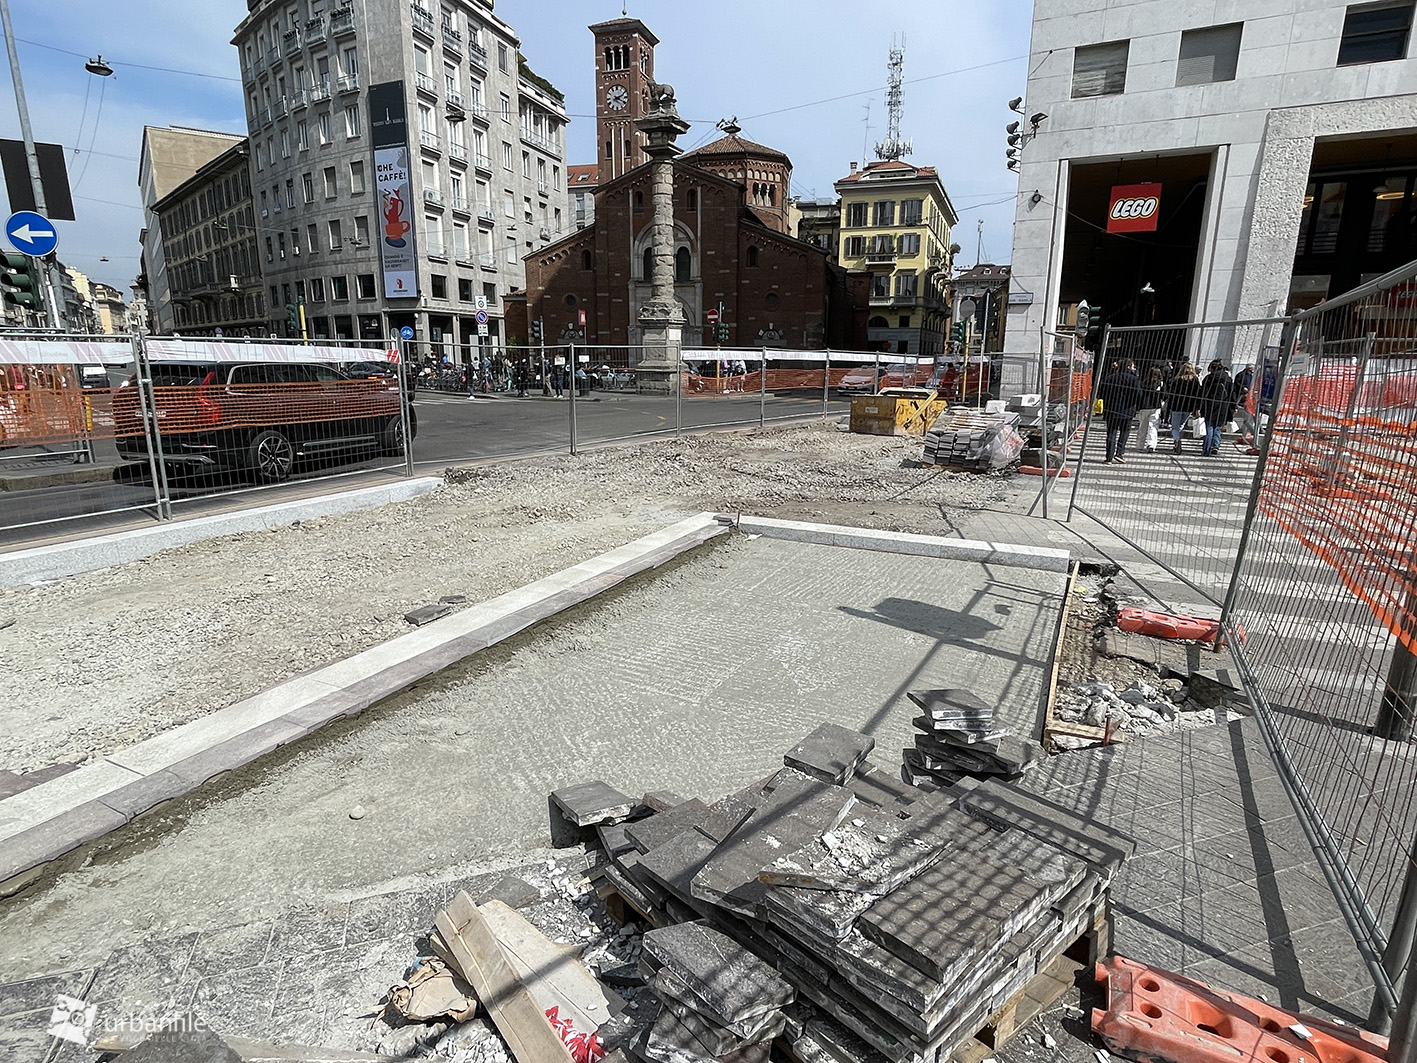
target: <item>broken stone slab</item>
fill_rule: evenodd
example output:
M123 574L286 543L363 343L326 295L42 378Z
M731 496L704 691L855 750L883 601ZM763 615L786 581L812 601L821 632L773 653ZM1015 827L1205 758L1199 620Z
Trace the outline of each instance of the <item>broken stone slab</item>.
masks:
M552 800L568 821L579 828L628 819L639 803L599 779L560 788L552 793Z
M658 1063L769 1063L770 1043L747 1045L719 1056L711 1055L703 1044L671 1012L663 1011L651 1026L642 1046L643 1057Z
M908 698L939 724L951 727L973 729L988 726L994 722L995 710L971 691L963 688L942 688L907 692Z
M983 743L992 743L1003 737L1014 734L1011 728L995 724L973 728L966 727L944 726L929 715L922 715L913 718L912 723L917 729L942 741L958 745L968 746Z
M626 834L635 847L642 853L649 852L683 832L703 825L710 815L709 806L697 799L689 799L672 808L626 825Z
M597 825L595 830L602 849L612 858L635 848L635 844L628 836L625 824L606 823Z
M415 626L421 626L438 619L452 612L452 605L445 603L433 603L416 609L404 615L405 621Z
M1197 644L1185 643L1112 629L1107 629L1098 643L1098 652L1107 657L1128 659L1152 668L1160 675L1187 675L1192 667L1199 665L1204 648Z
M684 802L685 798L671 791L663 790L647 792L642 798L642 802L651 812L663 812Z
M613 886L616 892L637 911L647 918L653 918L662 907L662 901L655 898L637 882L613 863L605 865L598 870L602 878Z
M773 1025L781 1013L780 1009L770 1010L762 1014L735 1021L717 1013L682 980L667 969L654 969L654 958L642 955L639 968L655 995L666 1006L695 1012L707 1022L725 1028L746 1043L760 1041L762 1032Z
M1228 667L1221 666L1214 668L1194 668L1189 673L1187 681L1188 693L1191 701L1202 708L1217 708L1230 701L1243 701L1245 697L1240 677Z
M764 803L781 781L794 775L804 777L793 769L784 768L772 775L754 782L739 790L722 798L710 805L710 813L698 829L703 833L716 841L721 841L728 837L753 811Z
M718 847L718 842L697 828L686 831L653 850L639 857L637 866L662 889L686 904L693 906L692 881Z
M794 998L793 988L770 966L747 949L702 922L690 922L646 932L641 942L645 954L688 986L696 997L725 1019L738 1022L779 1009Z
M894 811L904 811L903 807L915 801L920 795L914 787L890 775L880 768L867 762L862 762L846 785L862 804Z
M541 899L540 891L519 877L509 875L501 878L483 893L475 899L475 903L480 905L492 900L497 900L514 909L519 909L535 903Z
M805 777L784 782L718 848L692 880L692 896L749 917L758 914L766 886L758 880L762 867L779 853L797 848L840 825L856 802L850 790Z
M802 1035L827 1054L829 1063L883 1063L884 1058L864 1040L839 1023L829 1018L820 1016L807 1021Z
M749 1036L741 1036L727 1027L705 1017L693 1008L674 998L660 999L666 1011L674 1015L678 1020L698 1042L711 1051L711 1056L720 1057L749 1045L771 1040L782 1033L786 1025L786 1018L781 1010L770 1011Z
M874 748L876 740L860 732L831 723L823 723L784 755L784 764L826 782L843 785Z
M944 742L927 735L915 735L915 745L929 756L942 758L954 757L965 763L972 760L983 765L980 770L992 770L1002 774L1019 774L1036 766L1044 756L1041 746L1034 741L1021 739L1008 733L992 741L966 745Z
M876 901L857 923L863 935L940 982L953 979L972 962L979 950L1008 937L1049 905L1064 890L1044 884L1017 867L992 858L993 853L974 851L965 859L939 862L894 892Z
M1030 834L1057 849L1071 853L1095 868L1108 883L1122 863L1135 852L1136 844L1134 839L1042 797L990 779L961 794L955 799L960 809L999 829L1012 827Z

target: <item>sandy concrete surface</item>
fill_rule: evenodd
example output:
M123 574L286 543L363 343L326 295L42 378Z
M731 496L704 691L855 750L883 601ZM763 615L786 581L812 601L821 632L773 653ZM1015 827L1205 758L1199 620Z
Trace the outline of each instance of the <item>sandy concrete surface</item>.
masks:
M963 684L1000 703L1002 715L1024 732L1034 730L1065 577L1056 574L802 544L739 535L496 648L366 713L222 779L104 839L80 866L8 902L0 912L0 933L7 942L0 980L93 963L114 946L200 927L268 918L295 903L533 849L547 842L547 794L563 784L600 776L632 793L663 787L712 799L772 770L794 743L824 719L863 729L877 738L876 763L895 771L911 730L907 689ZM368 813L356 822L347 815L357 803Z
M292 527L234 535L165 552L147 560L38 586L0 591L0 655L7 681L0 685L0 767L21 772L60 762L84 763L257 693L280 681L385 641L408 630L403 613L453 593L480 602L703 510L736 510L922 533L946 533L952 517L1037 491L1028 478L983 477L918 466L919 439L850 436L830 424L697 437L457 472L433 495L376 510L308 521Z

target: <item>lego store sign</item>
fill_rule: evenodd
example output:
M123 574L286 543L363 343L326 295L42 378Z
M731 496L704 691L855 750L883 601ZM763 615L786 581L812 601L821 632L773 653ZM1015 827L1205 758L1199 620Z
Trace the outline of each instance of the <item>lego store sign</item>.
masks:
M1157 230L1162 185L1157 183L1112 186L1107 225L1108 233L1143 232L1153 232Z

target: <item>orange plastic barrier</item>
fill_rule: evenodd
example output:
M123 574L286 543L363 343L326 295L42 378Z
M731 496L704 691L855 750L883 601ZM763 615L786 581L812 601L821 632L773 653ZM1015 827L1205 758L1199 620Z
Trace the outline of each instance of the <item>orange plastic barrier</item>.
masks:
M1133 607L1123 607L1118 610L1117 626L1123 631L1163 638L1215 641L1220 629L1219 621L1210 619L1156 612Z
M1095 967L1096 981L1107 988L1107 1009L1093 1009L1091 1026L1113 1052L1149 1063L1370 1063L1387 1063L1388 1038L1312 1016L1275 1008L1259 1000L1215 990L1201 982L1116 955Z

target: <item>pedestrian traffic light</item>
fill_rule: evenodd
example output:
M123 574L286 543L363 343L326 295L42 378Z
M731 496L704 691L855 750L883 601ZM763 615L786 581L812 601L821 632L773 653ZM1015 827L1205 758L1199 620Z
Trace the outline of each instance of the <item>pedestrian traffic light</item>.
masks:
M3 253L3 268L0 272L0 286L3 290L4 303L28 310L39 309L38 276L34 259L27 255L14 253Z

